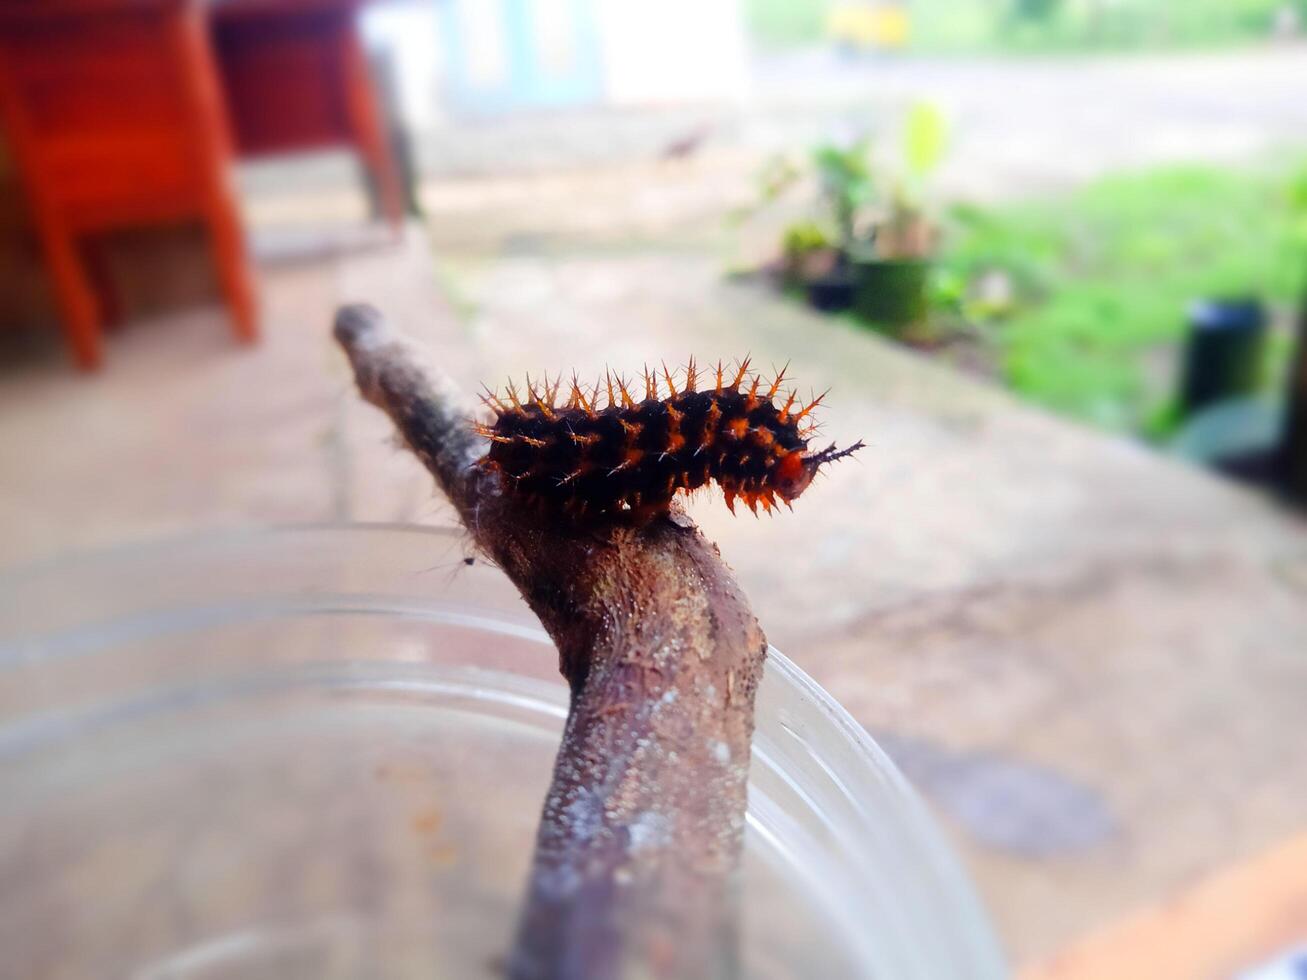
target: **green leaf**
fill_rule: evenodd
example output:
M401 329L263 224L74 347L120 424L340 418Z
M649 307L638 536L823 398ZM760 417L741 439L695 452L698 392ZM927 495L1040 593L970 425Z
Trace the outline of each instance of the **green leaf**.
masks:
M917 179L924 178L938 166L943 157L947 142L947 125L942 113L931 103L920 102L913 105L906 120L904 141L907 166L910 174Z

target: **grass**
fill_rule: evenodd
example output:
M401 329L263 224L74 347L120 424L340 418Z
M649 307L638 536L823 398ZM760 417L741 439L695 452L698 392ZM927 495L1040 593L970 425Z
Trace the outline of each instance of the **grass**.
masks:
M992 209L959 208L952 214L947 244L937 268L936 307L942 320L958 312L982 334L998 374L1018 393L1053 410L1110 429L1163 436L1172 422L1173 367L1185 336L1185 309L1195 298L1252 295L1285 305L1298 299L1307 269L1307 173L1298 180L1296 193L1275 175L1196 167L1177 167L1106 179L1064 198ZM977 293L976 284L987 276L1005 281L1008 295L996 300ZM1283 355L1284 341L1272 345L1272 355Z
M1307 0L1042 0L905 0L911 19L911 49L926 52L1031 52L1141 49L1226 46L1269 36L1278 10L1287 4L1307 23ZM744 18L754 38L771 47L806 45L822 41L827 13L835 0L744 0Z
M915 0L910 6L914 14L914 47L919 50L940 51L960 50L979 51L1038 52L1219 47L1265 38L1271 35L1278 11L1286 0L1117 0L1111 3L1066 0L1038 3L1028 0L997 4L983 0ZM1300 17L1307 16L1307 2L1290 2ZM1046 13L1019 16L1017 10L1042 8Z
M746 26L754 39L769 47L790 47L808 45L822 41L827 8L826 0L744 0L743 10Z

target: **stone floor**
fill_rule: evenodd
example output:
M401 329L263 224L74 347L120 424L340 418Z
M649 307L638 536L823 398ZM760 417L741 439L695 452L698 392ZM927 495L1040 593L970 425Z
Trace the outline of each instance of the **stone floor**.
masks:
M336 303L367 298L429 344L454 376L473 382L576 368L584 374L695 354L701 362L751 353L760 366L786 362L803 387L830 388L825 435L840 443L864 437L870 448L808 492L791 515L732 518L718 500L696 499L690 509L741 576L771 640L826 686L891 752L932 803L962 852L1016 962L1031 962L1130 910L1163 900L1195 878L1288 836L1307 823L1306 762L1298 746L1307 687L1307 526L1264 500L1140 448L1061 423L869 335L778 301L757 285L723 278L718 255L680 248L539 250L523 240L495 254L433 256L425 234L411 229L406 241L264 268L265 340L255 349L233 347L216 310L134 322L110 342L108 369L94 378L71 374L54 349L0 375L0 559L9 564L124 540L256 522L343 520L449 522L418 463L393 447L387 421L356 398L326 329Z

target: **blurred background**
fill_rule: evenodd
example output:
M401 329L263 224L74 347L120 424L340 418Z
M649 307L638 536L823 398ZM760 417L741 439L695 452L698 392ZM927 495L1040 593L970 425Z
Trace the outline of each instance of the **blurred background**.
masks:
M279 522L378 521L447 525L455 520L418 464L394 448L385 419L359 402L328 329L339 302L368 300L425 343L468 389L537 373L744 358L790 368L804 390L830 388L825 433L842 444L863 437L871 448L809 492L796 512L755 524L704 498L690 508L739 574L771 639L849 708L923 793L959 848L1018 972L1034 978L1302 976L1307 927L1307 201L1307 4L1302 0L82 0L1 1L0 26L0 563L10 566L168 534Z

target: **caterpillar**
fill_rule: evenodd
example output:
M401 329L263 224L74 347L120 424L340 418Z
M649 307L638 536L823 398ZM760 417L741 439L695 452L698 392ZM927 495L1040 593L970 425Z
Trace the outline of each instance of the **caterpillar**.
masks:
M808 450L808 438L816 427L809 419L826 393L801 406L792 390L779 402L784 369L769 383L750 371L747 357L730 380L719 362L708 386L699 389L699 371L691 358L679 388L664 364L665 396L656 372L644 371L644 398L636 401L625 378L608 373L592 389L581 386L574 374L565 401L558 401L562 377L536 385L527 377L524 398L510 380L504 397L486 387L482 401L496 416L491 424L476 423L477 431L491 443L480 464L498 473L508 489L541 506L582 520L626 513L646 519L666 512L678 491L692 492L714 481L722 488L731 513L740 499L757 515L759 504L768 513L780 502L788 506L809 486L820 467L864 448L861 441L844 449Z

